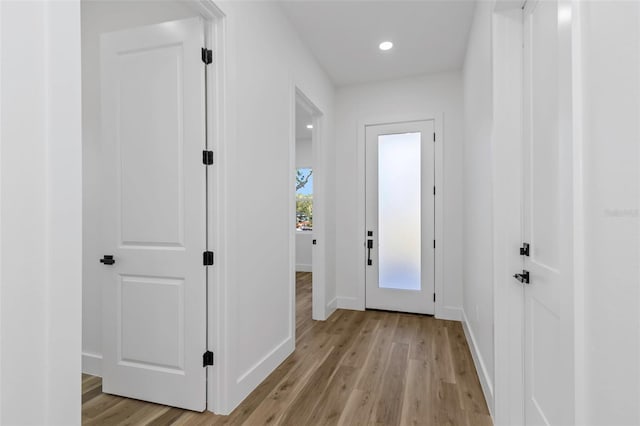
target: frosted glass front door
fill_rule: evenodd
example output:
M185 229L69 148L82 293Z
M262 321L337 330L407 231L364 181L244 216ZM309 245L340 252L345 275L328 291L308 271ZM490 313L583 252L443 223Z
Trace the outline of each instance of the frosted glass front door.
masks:
M378 216L379 252L378 256L379 268L379 287L412 290L421 290L421 133L378 135Z
M434 314L434 193L434 126L431 120L403 123L371 126L366 127L366 208L365 251L366 285L365 304L367 308Z

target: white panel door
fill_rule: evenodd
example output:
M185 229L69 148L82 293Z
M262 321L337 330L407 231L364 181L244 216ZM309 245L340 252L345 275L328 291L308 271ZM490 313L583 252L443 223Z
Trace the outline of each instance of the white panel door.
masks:
M428 314L434 314L434 271L434 124L432 120L368 126L366 127L366 220L365 247L367 259L366 267L366 308Z
M561 425L572 424L573 399L572 387L573 375L572 281L571 247L572 235L572 154L570 91L570 52L567 36L570 27L571 11L557 1L547 0L527 3L524 15L524 112L523 226L524 241L530 243L529 256L523 256L525 270L529 272L529 283L525 285L525 352L524 356L525 376L525 416L527 425Z
M202 152L205 147L205 75L200 49L204 46L204 26L199 17L105 34L101 40L102 124L104 163L104 254L113 256L116 263L104 266L106 278L103 285L103 392L200 411L206 408L206 370L203 366L203 354L206 350L206 268L203 264L203 253L206 249L206 186Z

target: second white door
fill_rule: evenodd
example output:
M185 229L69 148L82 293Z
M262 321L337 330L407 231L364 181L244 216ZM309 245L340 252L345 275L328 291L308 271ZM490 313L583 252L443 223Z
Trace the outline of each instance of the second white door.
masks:
M366 262L366 308L426 314L434 314L435 303L434 280L434 257L436 241L434 235L434 122L430 120L367 126L366 131L366 225L365 238Z

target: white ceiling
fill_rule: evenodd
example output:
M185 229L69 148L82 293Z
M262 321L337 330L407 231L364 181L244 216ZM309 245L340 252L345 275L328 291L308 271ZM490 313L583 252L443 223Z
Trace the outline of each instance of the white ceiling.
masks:
M474 6L474 0L425 0L417 1L361 0L357 1L343 0L280 1L284 11L302 38L333 81L338 86L406 77L413 75L461 69L463 62ZM394 43L394 48L384 53L378 49L379 43L388 39Z

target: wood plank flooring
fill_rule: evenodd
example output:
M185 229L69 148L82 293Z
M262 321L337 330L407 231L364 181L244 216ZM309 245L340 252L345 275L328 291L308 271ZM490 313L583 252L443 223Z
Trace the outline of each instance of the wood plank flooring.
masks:
M297 426L320 425L420 425L483 426L492 424L460 322L438 320L427 316L375 311L365 312L338 310L325 322L311 321L311 273L297 273L297 306L296 349L230 416L218 416L209 412L197 413L101 393L101 378L86 375L82 376L82 422L88 425L284 425Z

